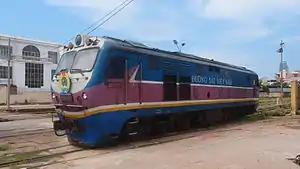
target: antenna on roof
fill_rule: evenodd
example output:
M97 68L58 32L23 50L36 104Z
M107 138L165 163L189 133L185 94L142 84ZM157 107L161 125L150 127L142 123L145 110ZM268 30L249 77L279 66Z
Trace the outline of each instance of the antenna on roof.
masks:
M173 40L173 42L176 46L179 52L181 52L182 47L185 46L185 43L181 43L181 48L179 48L178 41L177 40Z

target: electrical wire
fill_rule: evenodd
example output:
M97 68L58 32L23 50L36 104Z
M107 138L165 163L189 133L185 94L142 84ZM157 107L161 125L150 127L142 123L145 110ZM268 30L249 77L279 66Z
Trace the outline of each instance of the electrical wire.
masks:
M122 10L127 6L135 0L124 0L124 1L109 12L99 19L86 28L82 31L79 33L82 33L93 27L95 25L102 20L115 11L117 12L113 14L107 19L103 21L105 22L100 23L96 28L95 28L91 31L87 33L89 34L97 29L105 23L114 16ZM76 37L74 36L67 41L62 44L65 44L70 41L74 39ZM118 10L117 10L120 6L121 8ZM46 52L45 55L47 54ZM124 7L121 7L122 6Z
M133 2L135 0L131 0L121 8L118 10L113 14L101 23L89 32L86 34L89 34L96 30L97 29L108 21L114 16L116 15L129 5L129 4Z
M125 4L127 4L125 3L131 0L124 0L124 1L109 12L102 17L100 18L89 26L89 27L86 28L82 31L79 33L83 33L94 26L102 20L106 18L106 17L112 13L120 7L124 5ZM70 41L76 37L74 35L73 37L69 39L69 40L64 43L66 43Z

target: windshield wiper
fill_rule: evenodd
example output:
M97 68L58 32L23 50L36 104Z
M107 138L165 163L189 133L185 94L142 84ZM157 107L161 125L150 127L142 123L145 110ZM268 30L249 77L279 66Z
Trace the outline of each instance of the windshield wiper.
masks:
M62 71L66 71L68 69L66 68L62 69L61 68L58 72L54 74L55 76L56 79L58 74L59 75Z
M66 71L68 69L66 68L62 69L61 69L54 74L54 75L56 79L58 74L59 75L62 71Z
M71 71L74 71L79 72L83 77L84 75L82 69L80 69L72 68Z
M60 72L65 71L68 69L66 68L62 69L61 68Z

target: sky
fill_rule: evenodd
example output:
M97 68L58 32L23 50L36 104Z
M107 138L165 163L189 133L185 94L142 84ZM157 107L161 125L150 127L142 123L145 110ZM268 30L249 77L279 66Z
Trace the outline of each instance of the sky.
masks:
M141 42L151 47L172 51L178 50L172 40L187 44L182 48L182 52L246 67L257 72L260 77L273 77L279 70L280 55L276 52L282 39L285 43L283 57L291 70L300 70L300 30L300 0L294 0L182 0L136 0L101 27L94 31L91 35L108 36ZM59 43L64 43L82 31L124 1L123 0L20 0L1 1L0 12L0 18L1 22L0 33Z

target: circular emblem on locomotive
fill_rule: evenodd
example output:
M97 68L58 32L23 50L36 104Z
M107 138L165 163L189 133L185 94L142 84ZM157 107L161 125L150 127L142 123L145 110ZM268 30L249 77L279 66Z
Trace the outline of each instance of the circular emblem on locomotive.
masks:
M70 90L71 85L71 81L68 75L69 74L65 72L61 72L59 79L59 83L62 93L68 93Z

